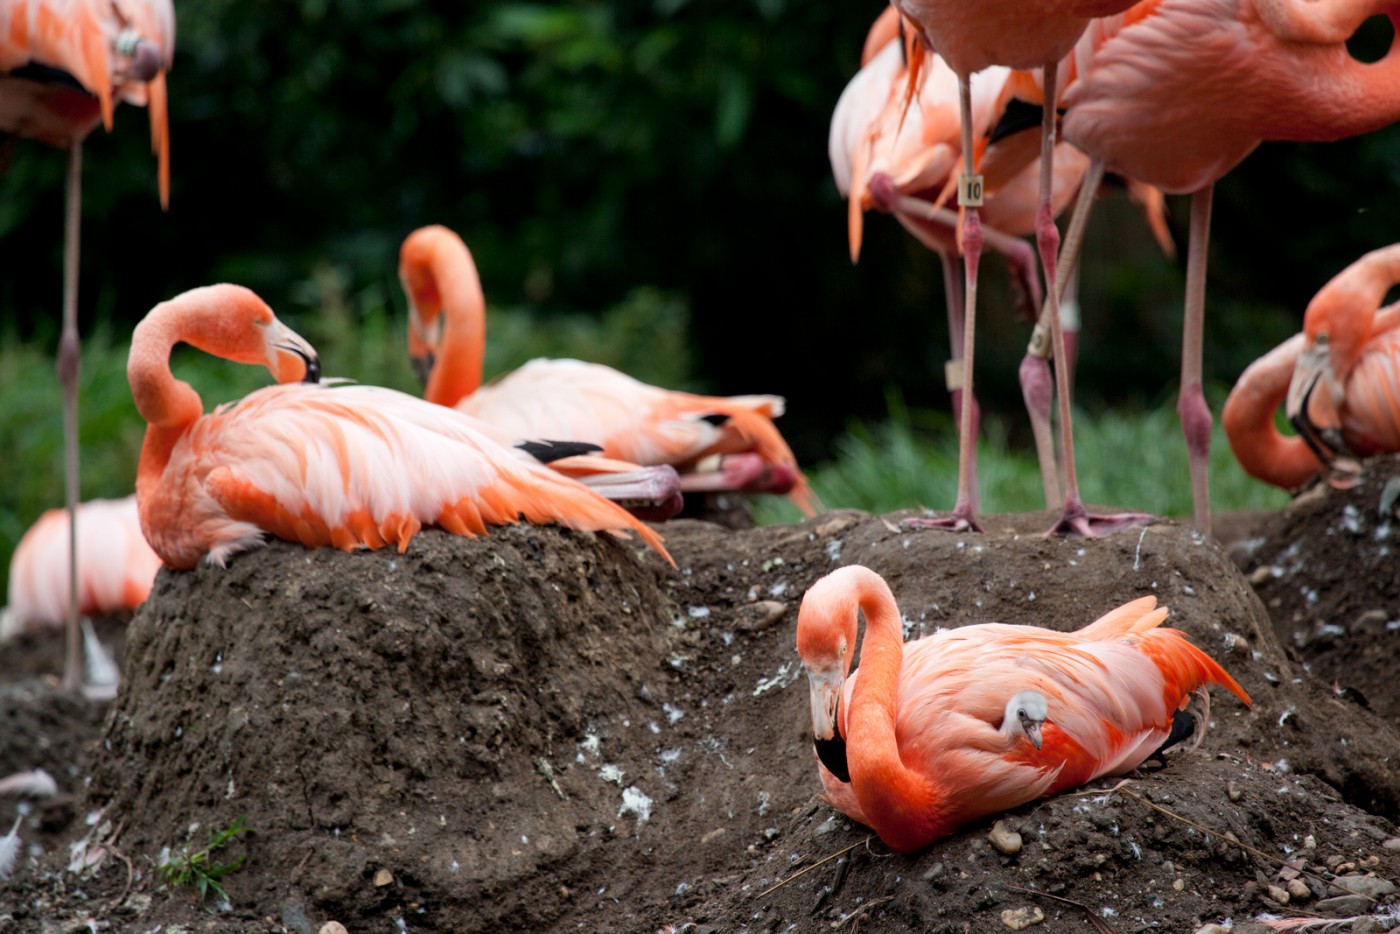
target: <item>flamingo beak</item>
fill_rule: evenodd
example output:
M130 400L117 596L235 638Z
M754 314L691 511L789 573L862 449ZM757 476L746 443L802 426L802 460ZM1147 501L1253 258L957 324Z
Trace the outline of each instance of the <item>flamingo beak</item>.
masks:
M426 316L420 312L417 304L410 299L409 320L408 347L411 364L418 379L426 387L429 381L436 362L436 349L441 339L441 316L435 313L431 320L425 320Z
M843 680L839 669L834 668L826 671L815 671L808 669L808 675L814 738L818 740L830 740L837 735L836 721Z
M1042 721L1030 720L1023 720L1023 726L1027 737L1036 749L1041 749L1043 744L1042 727Z
M1329 345L1325 334L1320 336L1303 350L1296 364L1286 398L1286 415L1298 434L1324 465L1335 461L1340 448L1340 421L1335 402L1341 398L1341 387L1331 369ZM1320 385L1326 390L1321 393L1316 392Z
M275 322L269 337L269 369L280 384L298 382L319 383L321 370L318 354L309 342L280 322Z

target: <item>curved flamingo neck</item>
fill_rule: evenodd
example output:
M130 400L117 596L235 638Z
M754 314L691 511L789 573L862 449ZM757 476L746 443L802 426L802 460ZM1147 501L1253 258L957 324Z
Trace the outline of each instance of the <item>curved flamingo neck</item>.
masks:
M203 348L217 343L216 323L189 313L188 309L173 302L166 302L156 307L134 330L128 361L128 378L137 410L152 428L185 429L203 414L203 404L197 392L187 383L174 377L169 364L170 355L175 343L186 342Z
M1288 490L1295 490L1324 470L1325 466L1299 437L1285 436L1276 427L1275 414L1286 398L1294 369L1305 342L1304 335L1296 335L1252 364L1241 377L1223 409L1222 422L1231 447L1244 470L1257 479Z
M1304 331L1310 341L1325 332L1329 337L1333 372L1341 378L1354 366L1377 327L1377 311L1390 288L1400 281L1400 243L1370 252L1337 275L1314 297L1305 314Z
M425 399L437 404L453 406L477 390L482 383L486 340L485 300L477 269L469 250L459 236L443 228L444 235L436 239L426 257L415 259L411 267L413 272L432 285L424 291L425 306L437 304L443 317L443 333L437 356L425 390Z
M888 586L873 571L856 577L856 599L867 620L865 636L861 644L861 664L847 717L847 752L852 789L868 821L887 845L899 852L912 852L954 827L933 779L908 768L901 759L896 732L898 688L903 654L903 636L900 613Z

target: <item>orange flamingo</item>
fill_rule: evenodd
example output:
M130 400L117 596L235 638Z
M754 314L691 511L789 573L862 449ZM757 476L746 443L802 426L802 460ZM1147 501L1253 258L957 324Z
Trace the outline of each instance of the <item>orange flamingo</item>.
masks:
M171 568L188 569L204 557L221 566L235 553L259 546L268 534L309 547L376 548L395 543L402 552L421 527L432 524L459 535L486 534L488 525L554 521L577 530L633 531L669 560L658 535L619 507L582 486L490 440L467 417L455 418L423 400L381 387L304 384L265 387L206 416L195 389L174 377L169 366L170 349L180 341L232 361L266 366L281 384L319 378L319 361L310 345L278 320L264 302L247 289L229 284L194 289L155 307L134 330L127 373L137 408L148 423L138 471L137 494L142 529L157 554Z
M1019 69L1041 68L1045 100L1057 100L1058 62L1067 55L1092 18L1126 9L1132 0L936 0L895 0L895 4L912 23L928 47L940 54L958 78L963 176L958 181L958 201L964 212L960 232L965 268L963 397L972 398L977 272L985 236L978 211L984 195L984 179L975 170L971 75L994 65ZM1062 362L1068 359L1061 327L1056 267L1059 238L1051 205L1056 129L1055 107L1042 108L1040 202L1036 219L1036 237L1045 278L1053 356ZM1141 515L1091 516L1079 500L1069 443L1070 416L1067 366L1057 366L1055 376L1061 422L1065 485L1063 514L1051 533L1097 534L1142 520ZM952 514L946 518L908 520L909 524L957 531L980 529L970 495L971 406L964 406L961 417L958 493ZM911 67L910 85L915 86L919 74Z
M1175 194L1192 194L1179 411L1188 446L1196 529L1210 531L1207 461L1212 419L1201 388L1206 261L1213 185L1263 141L1328 141L1372 131L1400 119L1400 41L1393 39L1386 57L1367 65L1351 58L1345 43L1368 16L1381 14L1400 26L1400 8L1391 0L1145 0L1123 14L1095 21L1075 47L1069 67L1071 76L1061 99L1064 137L1096 160L1090 174L1106 169L1133 177Z
M176 26L171 0L0 0L0 130L68 149L62 333L58 352L57 369L64 396L65 452L65 497L69 520L69 612L63 686L75 692L81 685L81 637L77 617L79 582L77 547L78 462L77 389L80 361L77 308L81 205L81 144L100 120L110 132L117 101L148 106L153 150L157 156L161 207L168 204L169 148L165 75L172 63Z
M162 562L141 533L135 495L113 500L90 500L79 505L79 546L81 575L78 611L80 615L106 615L132 612L147 598ZM70 528L66 509L49 509L24 533L10 560L7 607L0 615L0 641L32 626L64 627L69 616L68 561Z
M565 438L599 445L604 456L642 465L672 465L679 471L682 491L733 490L785 493L807 514L813 514L816 502L789 448L771 420L783 413L783 400L776 396L709 397L649 386L611 368L574 360L537 359L481 387L485 346L485 304L478 274L467 246L455 232L437 225L418 229L405 240L400 254L400 276L410 306L409 351L426 382L425 399L470 415L515 438Z
M1169 612L1148 595L1123 605L1076 632L1061 633L1028 626L989 624L961 627L904 644L900 612L885 580L868 568L847 565L818 580L805 594L799 612L797 644L809 678L814 735L822 758L821 776L833 805L874 830L895 852L913 852L981 817L1136 767L1166 745L1203 736L1209 716L1194 717L1184 710L1193 692L1208 709L1207 683L1226 686L1248 706L1250 698L1228 673L1177 630L1158 628ZM867 620L859 671L849 673L858 632L858 610Z

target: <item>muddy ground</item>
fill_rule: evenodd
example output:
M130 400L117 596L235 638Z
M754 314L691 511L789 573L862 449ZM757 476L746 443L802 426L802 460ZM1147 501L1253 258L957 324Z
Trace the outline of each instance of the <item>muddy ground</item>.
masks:
M1400 876L1400 732L1396 728L1395 575L1373 551L1380 519L1366 515L1363 533L1335 533L1350 497L1370 497L1365 488L1323 491L1282 517L1234 517L1221 525L1232 550L1168 522L1090 542L1044 539L1049 515L991 517L984 537L898 530L897 519L836 510L798 525L736 531L688 520L664 528L677 571L631 543L548 528L510 528L476 541L425 531L405 554L313 552L278 543L217 568L163 575L126 634L122 693L104 708L63 697L38 673L57 669L42 640L0 650L0 774L42 766L58 780L60 795L37 801L0 797L0 834L21 814L22 852L13 878L0 885L0 931L316 932L333 920L352 932L469 931L1195 931L1212 923L1252 932L1265 917L1357 917L1337 930L1388 930L1400 923L1391 881ZM1237 676L1256 701L1252 710L1216 690L1212 731L1200 749L1155 769L1007 813L994 843L988 820L910 857L898 856L819 800L804 679L793 647L797 607L805 587L835 566L862 562L887 577L913 635L988 620L1075 629L1130 598L1153 593L1172 610L1171 620ZM222 878L227 900L163 881L156 867L202 847L241 818L252 831L213 853L214 861L246 860ZM1296 645L1293 594L1306 587L1317 619L1364 630L1365 637L1333 638L1328 662Z

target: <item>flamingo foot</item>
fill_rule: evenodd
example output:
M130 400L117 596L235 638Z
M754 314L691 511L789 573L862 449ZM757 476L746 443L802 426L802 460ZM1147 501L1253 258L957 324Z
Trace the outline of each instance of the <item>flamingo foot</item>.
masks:
M1161 519L1153 514L1128 512L1109 514L1092 514L1076 499L1067 504L1061 517L1046 533L1046 537L1058 536L1090 538L1098 538L1126 528L1156 523Z
M906 518L899 523L901 529L931 529L952 532L973 532L980 533L984 531L970 506L964 503L958 503L952 513L946 516L926 516Z

